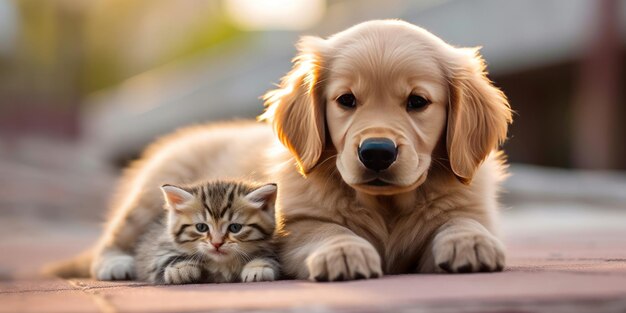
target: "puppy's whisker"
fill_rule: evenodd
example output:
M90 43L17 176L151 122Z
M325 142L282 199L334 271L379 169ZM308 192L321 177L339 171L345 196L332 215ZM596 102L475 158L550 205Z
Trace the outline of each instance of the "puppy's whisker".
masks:
M337 154L330 156L322 161L318 163L318 166L320 166L324 164L326 162L332 159L337 157L339 155Z

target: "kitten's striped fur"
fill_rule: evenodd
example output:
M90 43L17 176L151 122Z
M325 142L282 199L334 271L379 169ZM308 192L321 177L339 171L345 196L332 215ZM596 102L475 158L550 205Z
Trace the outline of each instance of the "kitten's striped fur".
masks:
M275 259L272 238L275 229L274 208L276 189L274 184L259 185L254 183L227 181L213 181L189 186L180 186L164 185L162 189L166 200L167 215L161 220L154 223L149 231L141 238L136 251L136 273L139 280L162 284L175 284L209 282L264 281L277 279L278 273L278 264ZM200 224L207 226L207 231L202 231L204 226L195 226ZM241 225L233 228L228 225Z

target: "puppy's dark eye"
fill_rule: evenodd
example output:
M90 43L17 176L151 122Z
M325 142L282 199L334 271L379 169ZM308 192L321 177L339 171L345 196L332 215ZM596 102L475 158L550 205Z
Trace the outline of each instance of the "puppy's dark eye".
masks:
M356 99L354 95L352 94L343 94L336 99L337 103L346 108L352 108L356 107Z
M202 232L207 232L209 228L207 224L203 223L198 223L194 226L196 226L197 231Z
M233 223L228 226L228 231L232 233L237 233L242 229L242 225L237 223Z
M407 110L418 110L423 108L430 104L430 101L429 101L423 97L416 95L411 95L408 97L407 104Z

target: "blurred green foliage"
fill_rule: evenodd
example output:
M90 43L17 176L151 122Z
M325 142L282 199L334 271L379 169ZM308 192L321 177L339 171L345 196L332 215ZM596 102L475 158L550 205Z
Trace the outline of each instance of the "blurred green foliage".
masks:
M113 0L20 0L13 3L17 6L19 33L13 55L5 56L0 62L0 95L8 105L27 104L53 106L78 106L85 95L116 85L128 78L162 65L198 55L221 43L244 36L222 12L219 1Z

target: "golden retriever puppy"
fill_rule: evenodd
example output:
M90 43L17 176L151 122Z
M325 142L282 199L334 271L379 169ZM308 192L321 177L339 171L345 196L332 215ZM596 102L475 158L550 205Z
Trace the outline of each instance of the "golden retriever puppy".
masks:
M288 276L317 280L338 280L377 277L384 273L501 271L505 263L504 247L494 234L498 183L505 175L502 157L495 149L506 137L511 111L505 95L492 85L486 76L484 63L476 49L455 48L423 29L402 21L386 20L362 23L328 38L305 37L299 42L293 70L283 79L279 89L266 94L267 111L263 117L271 121L279 138L292 154L282 158L295 161L299 170L295 172L292 162L284 162L276 177L280 190L278 199L281 242L281 259Z
M287 277L316 280L341 280L377 277L386 274L414 272L459 272L500 271L505 263L504 248L495 235L498 183L505 175L502 157L496 149L505 138L512 115L506 98L486 77L484 64L476 49L455 48L419 27L401 21L386 20L363 23L328 38L306 37L299 42L293 70L285 76L279 88L265 95L267 109L263 116L271 125L242 122L194 127L157 141L125 174L121 181L111 217L104 234L93 252L51 270L62 276L90 276L103 280L134 278L134 252L138 238L163 212L159 187L165 183L177 184L209 179L248 179L277 182L277 234L280 245L280 260Z

